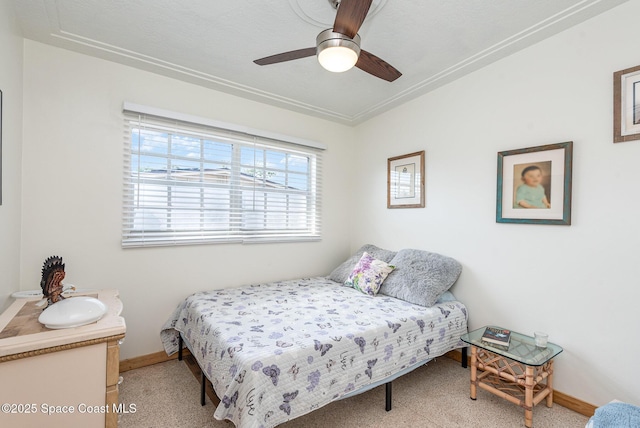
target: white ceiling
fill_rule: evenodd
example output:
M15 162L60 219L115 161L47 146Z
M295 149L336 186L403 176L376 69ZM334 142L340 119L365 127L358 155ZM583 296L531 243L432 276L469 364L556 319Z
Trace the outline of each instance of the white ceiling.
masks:
M314 57L266 66L255 65L252 60L282 52L315 46L315 37L321 30L332 27L336 12L326 0L12 0L25 38L110 60L233 94L342 123L355 125L391 108L627 1L617 0L375 0L360 31L362 48L382 58L404 74L392 84L376 78L356 68L344 73L331 73L323 69Z

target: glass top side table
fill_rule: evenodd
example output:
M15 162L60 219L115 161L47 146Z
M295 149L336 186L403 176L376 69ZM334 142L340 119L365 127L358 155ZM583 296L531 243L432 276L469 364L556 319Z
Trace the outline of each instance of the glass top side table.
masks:
M548 342L546 348L536 347L534 337L511 331L511 335L509 349L505 350L482 341L481 339L486 327L483 327L468 333L464 334L461 338L464 342L508 358L523 364L533 366L541 366L554 357L563 351L563 348L555 344Z
M552 407L553 401L553 358L563 351L562 347L549 342L545 348L536 346L534 337L511 331L509 347L504 349L485 343L481 339L486 327L482 327L466 334L461 337L463 341L471 346L471 366L470 397L475 401L477 394L477 386L524 408L525 412L525 426L531 428L533 424L533 407L545 398L547 407Z

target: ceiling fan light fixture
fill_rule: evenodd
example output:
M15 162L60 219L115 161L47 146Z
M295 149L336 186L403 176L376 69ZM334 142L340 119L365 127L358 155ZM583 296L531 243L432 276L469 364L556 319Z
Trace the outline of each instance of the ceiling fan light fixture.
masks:
M360 36L356 34L353 40L342 34L333 32L331 28L320 33L317 38L317 58L322 67L331 72L343 72L352 68L358 60L360 52Z

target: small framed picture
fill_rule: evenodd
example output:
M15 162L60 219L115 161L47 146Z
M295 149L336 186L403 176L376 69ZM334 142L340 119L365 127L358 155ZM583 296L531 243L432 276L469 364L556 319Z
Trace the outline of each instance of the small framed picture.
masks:
M572 141L555 144L498 152L496 222L501 223L518 223L560 225L571 225L572 156L573 146Z
M387 163L388 167L387 182L387 208L421 208L425 207L425 179L424 175L425 165L425 151L389 158Z
M640 139L640 65L632 68L619 71L614 73L614 143L623 142Z
M1 89L0 91L0 207L2 204L2 101L3 103L2 97L3 95Z

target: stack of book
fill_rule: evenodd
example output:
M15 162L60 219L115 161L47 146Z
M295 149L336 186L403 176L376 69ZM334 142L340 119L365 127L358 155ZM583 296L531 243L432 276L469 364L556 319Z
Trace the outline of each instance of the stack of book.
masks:
M510 330L504 329L497 327L486 327L485 331L481 337L481 341L491 346L496 347L503 350L508 350L510 342L510 338L511 334Z

